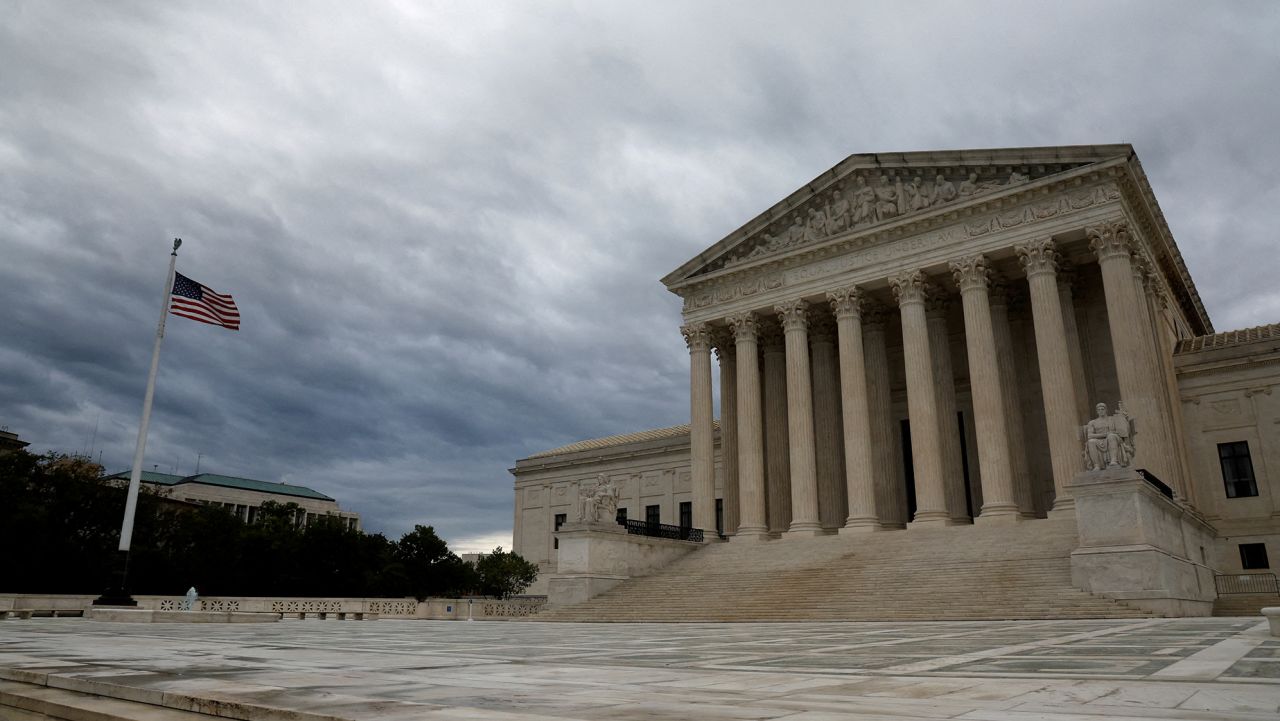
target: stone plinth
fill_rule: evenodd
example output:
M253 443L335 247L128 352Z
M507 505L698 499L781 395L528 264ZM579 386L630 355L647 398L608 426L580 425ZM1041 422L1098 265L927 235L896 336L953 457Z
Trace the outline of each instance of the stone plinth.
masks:
M1075 504L1079 546L1071 555L1073 585L1167 616L1209 616L1216 596L1212 570L1206 563L1217 532L1196 514L1161 493L1132 469L1120 468L1076 474L1070 487Z
M88 610L89 619L98 621L142 623L273 623L280 620L279 614L267 613L238 612L182 611L163 611L122 607L95 607Z
M1266 607L1261 610L1262 615L1267 618L1269 625L1269 631L1272 636L1276 637L1280 637L1280 607Z
M602 593L628 578L650 575L690 552L701 547L701 543L628 534L624 527L615 523L593 522L589 523L566 523L556 535L559 540L557 571L548 578L548 605L555 607L582 602Z

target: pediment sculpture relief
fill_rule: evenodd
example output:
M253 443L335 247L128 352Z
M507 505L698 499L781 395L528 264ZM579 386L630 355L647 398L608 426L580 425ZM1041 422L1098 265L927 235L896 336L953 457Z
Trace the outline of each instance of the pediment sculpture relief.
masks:
M957 182L940 173L922 172L918 175L858 174L845 179L828 192L819 193L805 206L799 207L786 218L778 221L713 267L727 267L762 256L825 239L845 231L869 226L1004 188L1029 182L1031 177L1015 170L1007 178L979 180L979 173L971 172Z
M1116 414L1109 414L1106 403L1098 403L1095 408L1097 416L1080 429L1085 443L1084 456L1086 470L1097 471L1131 466L1134 454L1134 438L1136 434L1136 423L1124 410L1122 404L1118 404Z

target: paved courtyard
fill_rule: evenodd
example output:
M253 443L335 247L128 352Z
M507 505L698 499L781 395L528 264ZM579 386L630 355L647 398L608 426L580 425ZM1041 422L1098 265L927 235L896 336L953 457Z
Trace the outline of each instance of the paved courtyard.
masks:
M1277 719L1280 712L1280 639L1268 636L1262 619L1177 619L1011 622L732 624L584 624L399 621L287 621L276 624L226 625L103 623L80 618L0 621L0 696L40 685L162 705L172 709L199 708L256 719L422 719L785 719L792 721L875 719L931 719L1077 721L1092 719Z

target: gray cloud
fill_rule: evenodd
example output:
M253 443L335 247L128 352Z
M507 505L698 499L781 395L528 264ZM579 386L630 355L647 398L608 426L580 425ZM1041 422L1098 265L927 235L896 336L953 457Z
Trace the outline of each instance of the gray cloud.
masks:
M1134 142L1217 326L1224 329L1280 320L1280 294L1272 289L1280 182L1277 149L1280 10L1272 3L923 3L906 10L889 4L807 3L461 4L58 3L10 1L0 35L0 272L0 420L42 449L82 451L93 437L110 469L124 468L130 458L170 237L187 239L178 264L187 275L237 298L245 319L239 334L171 318L146 462L190 472L202 452L202 469L312 485L364 514L369 528L398 534L417 522L431 523L452 539L499 534L510 528L510 466L519 456L582 438L686 421L687 360L678 333L679 304L656 279L852 152Z

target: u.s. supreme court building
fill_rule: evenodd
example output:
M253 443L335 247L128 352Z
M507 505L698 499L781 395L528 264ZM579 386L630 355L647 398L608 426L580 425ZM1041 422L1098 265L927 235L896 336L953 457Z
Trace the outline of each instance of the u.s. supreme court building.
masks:
M1280 325L1217 333L1208 316L1138 158L1129 144L852 155L664 277L665 286L684 300L682 334L690 352L690 424L585 441L521 458L515 466L514 550L544 568L535 593L555 570L559 528L576 519L580 489L604 477L618 487L618 516L718 532L733 543L769 542L829 534L895 533L909 545L913 530L952 525L1035 524L1076 514L1076 476L1085 470L1084 428L1103 402L1110 417L1132 419L1133 466L1156 487L1166 486L1179 513L1210 530L1211 547L1184 550L1191 563L1223 574L1266 570L1280 555L1280 358ZM714 403L712 363L719 363L718 409Z

